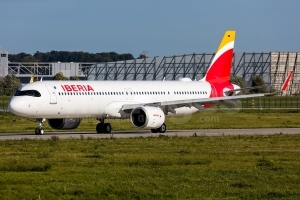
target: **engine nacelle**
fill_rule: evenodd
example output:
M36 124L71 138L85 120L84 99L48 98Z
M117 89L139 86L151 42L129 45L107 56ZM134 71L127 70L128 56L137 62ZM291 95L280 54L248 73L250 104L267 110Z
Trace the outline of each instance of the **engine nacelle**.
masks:
M165 120L165 115L161 109L157 107L144 106L142 107L138 107L132 110L130 117L132 123L135 127L142 128L150 128L152 129L161 127Z
M50 127L54 129L73 129L77 128L80 123L82 119L78 118L60 118L56 119L49 119L47 120Z

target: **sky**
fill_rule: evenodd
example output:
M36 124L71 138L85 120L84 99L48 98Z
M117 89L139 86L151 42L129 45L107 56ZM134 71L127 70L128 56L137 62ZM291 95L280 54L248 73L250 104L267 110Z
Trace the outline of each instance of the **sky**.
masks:
M81 51L93 53L102 52L130 53L136 58L145 50L149 57L160 56L167 56L198 53L212 53L216 50L223 35L226 30L236 30L235 52L262 52L279 51L300 52L300 1L294 0L228 0L224 1L210 0L128 0L124 1L116 0L31 0L0 0L0 45L1 49L7 50L9 54L16 54L22 52L33 54L38 51L42 52L57 51Z

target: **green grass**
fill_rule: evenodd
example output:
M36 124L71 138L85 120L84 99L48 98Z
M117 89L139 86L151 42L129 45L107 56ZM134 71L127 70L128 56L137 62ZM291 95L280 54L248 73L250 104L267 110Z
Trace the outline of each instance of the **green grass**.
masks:
M185 129L208 129L239 128L293 128L300 127L299 118L300 110L286 109L275 110L265 109L261 110L253 109L248 110L215 110L217 111L209 110L204 113L198 113L191 115L176 117L167 117L166 123L169 130L176 129L182 130ZM0 133L17 132L33 132L37 125L35 120L20 117L7 113L2 113L0 116ZM135 128L134 128L129 119L123 120L119 119L106 121L110 122L114 130L140 130ZM95 127L98 122L95 118L88 118L83 120L77 129L70 131L95 131ZM51 129L46 122L45 125L45 132L57 131L58 130Z
M269 136L237 136L215 137L196 136L192 137L169 137L160 135L156 137L117 139L98 139L86 138L66 140L60 140L55 136L48 140L13 140L0 141L0 195L2 199L300 199L300 170L299 166L300 158L300 135L279 135Z
M236 128L291 128L300 127L299 119L300 105L300 98L298 97L274 97L254 98L254 109L252 109L252 99L246 99L238 102L239 108L248 108L246 109L232 109L232 105L224 103L218 106L218 110L210 109L203 113L198 113L191 115L176 117L167 117L166 122L168 130L175 129L187 129ZM35 120L18 117L6 112L0 112L0 133L17 132L33 132L37 126L37 124ZM134 128L129 119L123 120L118 119L114 120L106 120L110 122L114 130L139 130ZM93 118L83 119L80 125L75 131L95 131L95 127L98 121ZM0 109L7 110L7 104L10 98L2 96L0 99ZM56 131L49 127L47 123L45 123L45 132ZM273 110L268 108L282 108L277 110ZM256 109L262 107L262 110Z
M300 97L298 96L286 96L288 97L282 96L284 97L276 96L270 96L272 97L266 96L268 97L254 98L252 99L250 98L242 100L241 99L241 104L243 108L261 108L259 107L266 108L300 108Z
M11 97L9 96L0 96L0 110L4 111L8 111L8 103Z
M290 108L299 109L300 107L300 97L298 96L290 96L286 97L276 96L266 96L268 97L255 98L251 99L251 98L240 100L238 102L239 107L244 108L261 108L259 107L266 108ZM8 102L11 97L7 96L0 96L0 109L7 111L8 109ZM232 105L228 104L227 103L226 107L232 107Z

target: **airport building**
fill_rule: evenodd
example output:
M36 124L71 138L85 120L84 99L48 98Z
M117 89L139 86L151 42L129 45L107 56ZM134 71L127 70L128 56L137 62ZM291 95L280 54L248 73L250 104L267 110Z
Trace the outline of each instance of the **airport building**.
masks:
M43 80L51 80L55 74L61 72L67 77L76 76L83 80L137 80L177 80L184 77L194 80L199 80L204 76L209 65L213 58L214 54L206 53L198 53L182 55L167 56L139 59L100 63L65 63L61 62L51 63L38 62L32 63L20 63L8 61L8 52L0 49L1 57L0 76L5 76L8 74L14 74L21 79L22 83L28 83L32 75L39 79L43 76ZM234 53L232 60L232 73L244 78L247 84L251 85L252 76L259 76L263 78L267 84L275 85L275 89L279 89L285 78L290 70L294 70L294 74L287 92L281 95L299 95L300 91L300 52L269 52L267 53Z

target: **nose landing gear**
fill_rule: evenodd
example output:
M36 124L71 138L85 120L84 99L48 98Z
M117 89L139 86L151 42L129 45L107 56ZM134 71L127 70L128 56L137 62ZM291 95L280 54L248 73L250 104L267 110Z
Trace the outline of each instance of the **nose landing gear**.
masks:
M43 135L44 133L43 124L45 121L45 119L40 119L42 118L38 119L37 118L38 126L35 130L35 134L38 135Z

